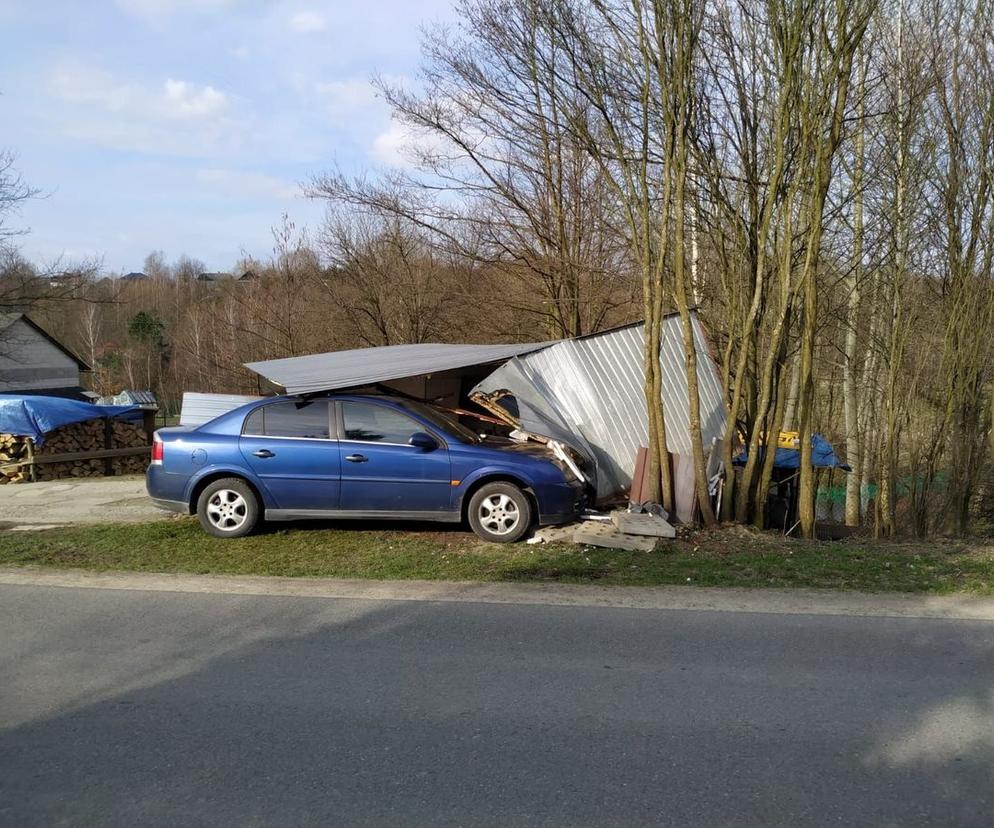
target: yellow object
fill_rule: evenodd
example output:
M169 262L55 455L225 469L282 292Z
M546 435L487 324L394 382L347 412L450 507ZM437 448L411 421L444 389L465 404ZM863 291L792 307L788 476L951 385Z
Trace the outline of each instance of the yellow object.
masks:
M787 449L799 449L800 445L800 434L796 431L780 431L778 436L777 447ZM760 433L760 445L766 445L766 432Z
M793 449L799 449L800 445L800 434L796 431L780 431L777 442L778 448Z
M780 431L778 436L777 445L778 448L799 450L800 446L800 433L796 431ZM766 445L766 432L761 432L759 441L761 446ZM738 434L740 442L744 445L746 442L745 434L739 429Z

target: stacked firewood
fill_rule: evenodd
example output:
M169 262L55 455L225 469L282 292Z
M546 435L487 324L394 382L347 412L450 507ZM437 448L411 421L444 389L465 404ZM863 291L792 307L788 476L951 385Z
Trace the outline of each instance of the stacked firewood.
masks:
M150 439L142 426L122 420L111 420L112 432L112 448L133 448L145 447L150 444ZM112 474L116 475L135 474L143 474L146 470L150 461L150 449L142 453L111 459Z
M31 468L24 465L14 467L8 464L31 459L63 454L86 454L109 448L143 447L148 445L148 438L142 426L121 420L94 419L61 427L46 434L43 445L35 445L30 438L0 433L0 485L32 481ZM34 480L43 480L143 473L149 462L148 452L138 454L109 458L91 458L81 457L48 463L37 463L34 468Z
M0 434L0 468L4 464L23 459L26 451L26 442L23 438L8 434ZM14 477L21 478L20 469L16 472L12 469L8 471L0 471L0 484L15 482L20 482L20 479L14 481Z

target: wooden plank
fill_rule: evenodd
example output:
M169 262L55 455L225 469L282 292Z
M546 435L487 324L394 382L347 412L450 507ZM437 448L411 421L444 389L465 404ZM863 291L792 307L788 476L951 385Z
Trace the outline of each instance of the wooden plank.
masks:
M151 451L151 446L144 446L140 447L133 447L97 450L98 451L65 453L46 455L34 455L33 459L28 459L0 465L0 471L12 471L25 466L32 467L36 465L62 462L130 456L144 454Z
M35 461L33 449L34 443L32 439L28 438L25 442L26 446L27 463L29 470L30 478L31 482L36 482L36 476ZM19 464L14 467L15 471L21 464Z
M585 522L573 532L573 543L592 545L600 547L638 551L655 551L657 539L650 537L631 535L620 532L611 524Z
M632 485L629 500L634 503L643 503L647 484L647 479L648 451L646 447L637 448L634 472L632 478Z
M611 519L614 526L621 532L635 535L665 538L676 538L676 529L667 521L661 517L647 513L631 513L622 510L618 510L611 513Z

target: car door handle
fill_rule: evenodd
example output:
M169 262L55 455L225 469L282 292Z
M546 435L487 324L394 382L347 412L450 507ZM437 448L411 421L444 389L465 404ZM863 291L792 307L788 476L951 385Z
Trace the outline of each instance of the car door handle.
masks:
M267 449L260 449L253 452L252 453L254 456L265 459L266 458L271 458L275 456L275 453Z
M367 457L361 454L350 454L345 457L346 460L350 462L357 463L365 462L369 459Z

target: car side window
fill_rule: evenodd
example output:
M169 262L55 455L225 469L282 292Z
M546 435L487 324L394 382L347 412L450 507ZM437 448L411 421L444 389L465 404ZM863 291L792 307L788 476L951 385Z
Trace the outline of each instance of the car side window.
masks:
M391 408L378 405L344 401L341 403L344 425L344 437L349 440L386 443L407 444L412 434L419 431L425 431L425 427L411 418Z
M254 410L245 420L242 434L260 436L323 439L330 439L329 420L329 404L327 400L300 402L284 402L269 404Z

